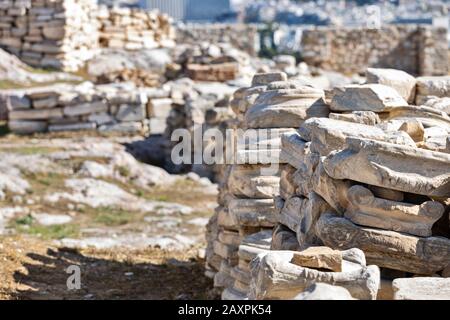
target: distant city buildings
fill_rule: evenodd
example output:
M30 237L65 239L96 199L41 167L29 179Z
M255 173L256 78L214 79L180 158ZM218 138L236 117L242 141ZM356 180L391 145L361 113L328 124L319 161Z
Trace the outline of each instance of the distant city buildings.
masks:
M141 0L141 7L148 9L157 9L172 16L176 21L195 22L212 22L228 20L235 15L232 9L230 0Z

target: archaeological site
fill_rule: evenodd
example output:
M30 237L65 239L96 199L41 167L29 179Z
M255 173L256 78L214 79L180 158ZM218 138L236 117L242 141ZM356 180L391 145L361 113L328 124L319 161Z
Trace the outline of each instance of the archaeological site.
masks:
M226 301L283 300L450 300L450 62L449 3L433 6L418 0L418 7L385 1L270 1L217 1L217 7L203 5L204 1L152 1L50 0L0 0L0 300L221 300ZM406 21L399 13L409 9L419 21ZM325 16L329 18L312 23L309 19ZM272 18L263 12L276 12Z

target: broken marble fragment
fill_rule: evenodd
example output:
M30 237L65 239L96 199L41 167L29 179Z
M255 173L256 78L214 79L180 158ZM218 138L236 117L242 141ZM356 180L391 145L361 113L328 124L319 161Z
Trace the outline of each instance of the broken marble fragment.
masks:
M368 68L366 71L366 75L367 83L376 83L384 85L391 87L397 91L409 104L414 104L414 102L416 91L416 79L412 76L405 72L401 70L392 69L374 68Z
M379 198L376 198L370 190L362 186L357 185L352 187L348 191L348 196L349 204L345 213L346 218L359 225L372 227L401 232L424 237L431 236L432 234L431 228L436 221L440 219L444 212L443 205L435 201L427 201L419 205L393 201Z
M439 237L430 237L426 238L403 234L396 232L358 226L347 219L328 213L321 215L316 225L316 233L326 246L336 249L343 250L353 248L358 248L364 251L367 261L378 266L417 274L428 275L432 275L444 269L450 262L450 239Z
M332 249L328 247L315 247L313 246L301 251L294 253L291 263L302 267L306 267L316 269L324 269L336 272L342 272L342 256L341 251Z
M401 278L393 280L394 300L450 300L450 278L428 277L416 277L412 278Z
M292 299L309 288L313 283L320 282L345 287L351 294L354 298L372 300L376 298L379 285L380 273L377 266L366 266L365 263L355 262L354 259L347 260L347 251L350 256L359 255L365 256L360 250L356 249L346 251L342 252L343 261L342 266L342 272L327 272L298 266L291 263L293 257L296 252L290 251L272 251L258 255L251 263L252 279L250 286L249 298L258 300L265 299Z
M430 196L445 197L450 196L450 155L443 153L367 139L349 138L345 141L349 147L343 150L331 153L323 162L325 170L329 176L335 179L348 179L377 186L405 192Z
M393 88L380 84L366 84L362 85L349 85L345 87L333 89L333 97L329 108L333 111L365 111L382 112L408 105L404 98Z

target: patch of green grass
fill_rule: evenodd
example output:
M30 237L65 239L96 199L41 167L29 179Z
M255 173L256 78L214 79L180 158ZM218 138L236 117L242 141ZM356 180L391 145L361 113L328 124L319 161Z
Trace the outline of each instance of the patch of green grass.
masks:
M59 151L61 150L57 148L46 147L32 146L24 146L22 147L18 147L0 148L0 152L4 152L13 153L24 155L44 154L48 154Z
M133 221L135 217L132 213L119 209L111 208L107 207L105 208L100 208L96 209L97 214L94 218L94 222L102 224L108 226L118 226L125 225Z
M120 175L124 177L128 177L130 176L130 172L128 168L124 166L120 166L117 168Z
M15 224L20 225L29 225L33 224L34 220L34 218L29 214L23 217L18 218L15 220Z
M36 224L32 216L30 215L29 215L15 219L11 224L11 227L15 229L18 233L22 233L40 237L40 238L48 240L78 237L79 235L79 227L74 224L68 224L45 226Z

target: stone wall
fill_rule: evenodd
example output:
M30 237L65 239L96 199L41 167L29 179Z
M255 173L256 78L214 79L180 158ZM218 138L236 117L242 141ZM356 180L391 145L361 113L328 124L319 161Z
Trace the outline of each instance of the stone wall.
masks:
M37 67L46 67L73 71L78 69L83 62L91 57L94 49L98 46L98 28L96 19L97 5L96 0L38 0L28 1L0 0L0 46L19 57L29 65Z
M367 67L388 68L400 69L415 75L445 75L449 72L448 57L447 30L439 29L426 26L390 25L379 29L347 28L317 28L304 31L302 39L302 49L301 54L304 61L310 65L317 66L329 70L341 72L345 74L362 73Z
M170 17L154 12L146 12L139 10L108 8L104 6L97 6L97 0L19 0L0 0L0 47L18 56L25 62L33 67L61 69L67 71L76 71L101 48L119 48L129 50L135 50L169 45L173 45L174 34Z
M213 277L215 286L222 289L222 299L312 299L311 295L318 299L331 290L342 290L346 295L328 295L329 299L405 299L416 297L442 298L449 295L438 288L450 273L450 188L450 119L447 99L450 95L450 77L415 78L402 71L387 69L367 69L368 83L335 88L324 93L300 81L282 79L267 75L258 76L268 82L263 85L254 78L253 87L239 89L230 104L237 117L236 127L275 130L299 126L298 130L288 130L270 143L250 151L260 159L267 159L267 154L279 155L270 159L270 163L279 165L279 172L269 176L258 164L248 165L241 163L229 166L219 189L218 207L207 228L206 275ZM407 294L403 291L413 284L417 276L426 277L430 285ZM412 106L417 99L434 102L428 106ZM318 282L333 285L320 291L315 286Z
M170 17L164 14L160 14L156 11L145 11L137 9L123 8L115 8L109 9L105 6L101 6L99 11L98 18L100 25L100 37L99 39L101 47L118 49L135 50L156 48L162 45L173 45L174 31L172 27L172 22Z
M197 44L202 42L206 42L214 44L220 43L222 42L229 43L233 46L252 55L257 55L259 43L259 34L256 26L240 24L212 24L208 25L188 24L188 25L177 26L176 37L176 42L182 43Z
M74 131L85 130L97 130L101 132L139 133L162 134L165 129L166 119L171 109L172 100L168 98L170 93L164 89L138 88L131 83L124 83L100 85L95 85L89 82L78 85L71 85L63 84L20 90L6 90L0 91L0 100L8 111L8 126L12 132L20 134L28 134L40 132Z

